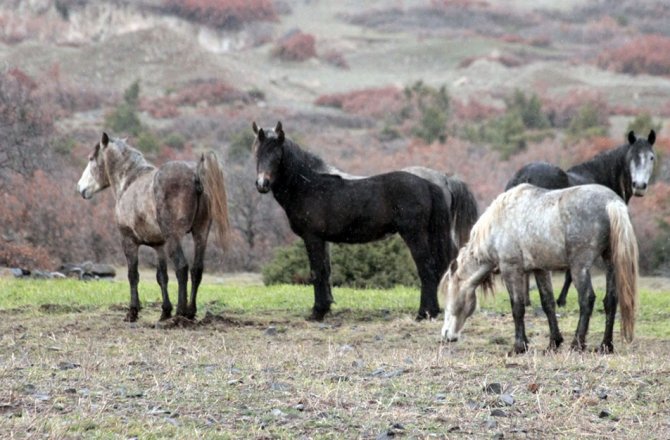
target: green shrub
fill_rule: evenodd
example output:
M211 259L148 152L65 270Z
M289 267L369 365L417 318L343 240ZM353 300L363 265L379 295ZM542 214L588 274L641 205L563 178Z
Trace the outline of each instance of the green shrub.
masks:
M636 133L637 136L647 136L651 129L655 130L658 135L662 127L662 121L655 122L649 113L645 112L635 117L629 124L627 128L626 133L632 130Z
M414 263L407 247L397 235L392 238L367 244L343 245L335 244L331 246L331 285L359 288L390 288L397 285L412 286L418 286L419 282ZM310 282L310 270L306 252L302 240L298 240L291 245L277 249L273 258L263 269L263 279L265 284L306 284Z
M164 139L163 143L169 147L178 150L182 150L185 145L185 140L183 136L178 133L171 133Z
M153 153L158 151L160 147L160 144L157 138L152 132L146 130L141 132L137 140L137 149L144 153Z
M140 91L139 82L135 81L124 93L124 102L118 106L115 110L106 116L105 121L105 125L116 134L124 134L138 136L142 130L142 125L138 115L137 107Z
M507 159L514 154L525 149L529 142L538 142L547 137L553 136L551 125L547 116L543 111L540 99L535 93L528 96L517 89L511 96L505 99L507 110L504 115L493 118L477 125L466 126L463 134L465 138L473 142L483 142L491 144L496 150L500 152L503 159Z
M228 151L228 158L234 162L240 162L245 160L251 155L251 148L255 138L255 137L251 129L245 129L234 133L231 139Z
M123 103L112 112L113 113L108 114L105 120L105 126L109 128L114 133L120 135L129 135L138 136L142 129L142 125L136 109L125 103Z
M589 102L583 105L575 116L571 120L567 130L568 130L569 135L576 138L600 136L606 136L608 130L607 123L594 103Z

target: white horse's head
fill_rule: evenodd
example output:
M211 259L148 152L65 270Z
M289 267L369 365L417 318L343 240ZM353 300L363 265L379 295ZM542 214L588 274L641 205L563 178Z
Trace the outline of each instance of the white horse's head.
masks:
M440 284L439 288L445 299L445 303L444 322L441 333L443 338L449 342L454 342L458 340L466 321L476 310L477 302L475 291L476 286L463 279L463 273L458 268L458 260L454 260L445 274Z

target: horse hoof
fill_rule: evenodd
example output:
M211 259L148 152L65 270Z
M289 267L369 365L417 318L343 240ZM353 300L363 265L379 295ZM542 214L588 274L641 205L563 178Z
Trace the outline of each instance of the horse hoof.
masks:
M606 344L607 343L602 343L598 348L594 350L594 352L602 354L613 354L614 352L614 348L612 343Z
M127 313L124 319L125 322L136 322L138 318L138 311L135 309L130 309Z
M559 297L559 299L556 304L557 304L558 307L564 307L566 305L566 301L564 299L560 299Z
M313 310L310 315L306 318L308 322L309 321L321 322L323 321L325 316L328 312L329 311L321 311Z
M163 311L160 316L159 321L164 321L169 320L172 316L171 311L168 312L164 311Z
M523 354L527 352L527 350L526 346L524 346L520 347L515 345L511 351L509 353L508 351L508 356L512 356L519 355Z
M570 348L572 351L579 352L584 352L586 349L586 344L582 344L578 342L574 341L573 342Z

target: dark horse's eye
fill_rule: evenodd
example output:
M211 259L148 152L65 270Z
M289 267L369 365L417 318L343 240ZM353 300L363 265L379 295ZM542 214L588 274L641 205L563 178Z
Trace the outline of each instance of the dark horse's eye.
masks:
M654 161L655 159L654 155L653 154L650 158L651 161Z

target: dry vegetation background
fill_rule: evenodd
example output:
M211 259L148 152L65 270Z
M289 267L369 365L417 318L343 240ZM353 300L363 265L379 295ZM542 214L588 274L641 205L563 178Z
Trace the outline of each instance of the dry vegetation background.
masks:
M236 243L226 255L211 244L206 261L210 272L260 271L277 247L295 240L273 198L259 195L254 186L254 165L249 154L252 120L271 128L280 118L289 137L351 174L370 174L420 164L458 175L471 186L482 210L502 189L513 172L531 160L545 160L567 167L622 143L629 127L642 135L656 127L658 160L652 186L644 198L632 200L630 206L640 244L642 267L647 274L670 274L670 140L666 127L670 109L670 7L665 1L396 0L342 1L314 0L5 0L0 3L0 266L53 269L63 262L90 260L123 265L110 191L85 202L73 188L102 129L142 149L153 163L194 158L202 151L213 148L224 162ZM401 288L386 292L336 288L337 308L326 324L307 323L303 316L313 301L310 287L261 287L207 279L200 293L199 321L191 328L155 329L160 293L149 268L140 289L145 308L137 325L122 323L128 289L124 276L115 282L0 280L0 437L20 438L390 438L394 437L537 438L668 438L670 415L668 408L668 316L667 277L645 281L636 342L618 346L614 356L562 351L544 356L546 320L538 310L530 310L527 319L532 348L527 356L507 358L513 328L505 295L498 295L469 321L463 343L450 345L439 341L440 322L416 323L408 318L416 308L417 289ZM573 294L559 321L567 340L576 326L577 309ZM593 347L602 335L603 314L598 300L588 340ZM140 261L151 267L154 255L147 251Z
M630 204L642 247L642 267L649 273L668 273L670 226L670 141L662 127L670 112L669 5L659 1L617 1L525 2L449 0L343 2L260 0L158 0L89 2L78 0L7 0L0 7L0 265L53 269L63 262L89 260L123 264L112 219L111 194L100 194L92 203L81 200L72 189L101 130L127 138L158 164L171 159L190 159L204 149L215 149L226 163L238 244L226 256L210 245L209 267L217 271L258 271L277 246L294 240L271 197L261 198L252 187L253 166L247 152L252 119L268 127L281 118L290 136L343 170L358 174L376 173L413 165L427 165L459 176L471 184L482 209L501 191L511 174L527 161L543 159L566 167L621 143L632 122L639 131L660 128L655 182L646 197ZM152 265L150 252L141 260Z

